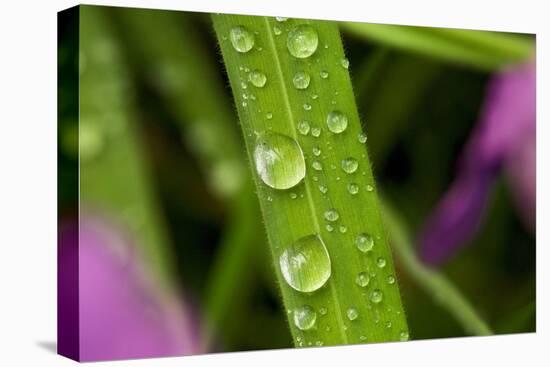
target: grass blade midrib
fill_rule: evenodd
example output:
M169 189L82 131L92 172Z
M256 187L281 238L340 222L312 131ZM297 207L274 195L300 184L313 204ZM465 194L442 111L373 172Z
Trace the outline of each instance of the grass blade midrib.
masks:
M275 62L280 82L279 84L281 88L284 98L286 110L290 118L289 120L292 126L292 137L297 141L297 125L290 104L290 100L285 81L284 75L276 46L275 44L273 31L269 25L268 17L263 17L265 26L269 41L269 44L273 51L275 58ZM341 327L340 330L343 340L346 344L349 342L344 327L345 325L342 319L342 309L334 288L333 282L329 282L330 291L334 303L337 309L338 321ZM317 233L321 234L321 228L316 215L315 205L311 193L310 183L305 179L304 185L311 216Z

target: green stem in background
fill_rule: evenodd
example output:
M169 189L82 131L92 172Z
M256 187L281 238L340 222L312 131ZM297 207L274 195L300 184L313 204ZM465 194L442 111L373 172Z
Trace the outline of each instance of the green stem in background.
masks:
M120 47L115 40L101 9L96 7L82 5L80 9L80 119L79 127L80 151L80 197L83 210L97 211L127 226L134 237L146 260L167 284L172 282L174 271L174 265L169 254L169 242L150 178L150 173L146 157L141 148L139 132L134 116L132 91Z
M252 189L252 183L247 174L247 169L236 126L236 116L226 101L227 97L223 92L224 86L213 62L196 34L191 17L181 13L142 9L115 9L114 14L133 52L133 58L141 60L138 64L144 73L154 80L168 107L176 117L185 141L189 143L212 189L228 206L228 220L205 287L204 306L207 321L204 343L205 350L209 350L214 337L221 338L223 343L231 343L233 333L240 328L235 324L248 317L246 303L254 271L249 264L254 263L265 240L258 224L259 208Z
M404 269L428 294L432 296L434 301L454 316L459 322L467 333L473 335L491 335L492 331L489 327L477 313L475 309L453 284L442 275L422 264L416 257L406 228L400 217L386 201L383 201L383 213L384 223L390 237L393 249L397 259L402 263Z
M408 331L389 247L383 230L376 192L355 103L339 33L336 24L316 21L247 16L213 15L214 24L231 84L250 160L284 305L289 317L291 331L297 346L350 344L408 339Z
M512 34L507 34L494 32L420 27L347 22L342 24L343 29L350 33L369 41L379 42L387 45L432 57L465 65L486 71L493 71L498 70L510 64L518 63L533 55L534 49L534 44L530 38Z

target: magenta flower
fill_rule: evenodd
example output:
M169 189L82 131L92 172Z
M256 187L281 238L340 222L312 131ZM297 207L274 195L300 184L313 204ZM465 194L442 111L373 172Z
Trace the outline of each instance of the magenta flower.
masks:
M70 355L82 361L90 361L185 355L201 353L197 328L197 322L192 316L188 307L181 298L167 292L165 288L158 284L141 261L132 244L130 238L124 236L120 230L99 219L88 216L80 219L80 232L76 221L63 224L60 229L59 265L68 267L74 264L75 257L78 257L79 282L69 273L60 273L59 284L59 309L70 313L59 316L59 337L58 344L61 354ZM78 286L79 297L77 308L67 303L74 302L75 286ZM76 237L79 241L75 247ZM79 322L77 330L75 322Z
M499 73L490 83L479 122L463 150L456 177L454 181L429 218L420 236L421 256L426 263L439 264L450 258L457 250L466 245L476 232L482 219L485 206L494 181L497 176L504 174L512 190L518 212L527 229L534 233L535 229L536 189L536 162L535 158L536 114L536 68L534 62Z

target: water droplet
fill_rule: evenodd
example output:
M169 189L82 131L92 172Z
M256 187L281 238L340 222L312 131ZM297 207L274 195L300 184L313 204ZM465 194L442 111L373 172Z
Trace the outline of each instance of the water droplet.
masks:
M258 70L255 70L249 73L249 80L255 87L262 88L265 86L267 79L266 75L262 72Z
M364 133L362 132L358 134L358 141L363 144L366 143L367 139L367 135Z
M319 147L315 146L312 149L312 151L313 155L318 157L321 153L321 149Z
M304 110L308 111L311 110L312 106L310 104L306 103L303 105Z
M325 194L329 191L328 190L327 186L323 185L319 185L319 189L321 193Z
M331 261L325 245L319 235L309 235L301 238L287 247L279 259L280 268L283 276L288 285L294 289L301 292L312 292L323 286L329 278L331 274Z
M396 283L394 282L396 281L394 276L392 275L388 275L387 279L387 283L391 285Z
M368 340L367 339L367 337L363 335L362 335L358 338L362 341Z
M340 233L346 233L347 231L347 226L343 225L342 224L339 228Z
M269 112L267 113L266 114L266 118L268 119L272 119L273 117L273 113Z
M371 251L374 245L374 239L370 235L366 233L362 233L357 236L355 242L356 246L361 252L365 253Z
M286 17L275 17L276 21L280 22L284 22L288 20L288 18Z
M379 257L377 260L377 266L380 268L384 268L386 265L386 261L383 257Z
M355 195L357 194L359 190L359 186L357 184L353 183L349 183L347 186L347 189L350 194Z
M314 100L318 99L318 94L315 94L311 95L311 98Z
M390 329L392 326L392 322L391 321L387 321L386 324L386 328Z
M370 280L370 279L369 275L365 272L359 272L361 273L357 274L355 281L357 285L361 287L365 287L369 284Z
M374 187L372 185L368 184L366 185L366 189L368 192L372 192L374 189Z
M312 163L312 168L317 171L322 171L323 167L322 168L322 163L320 161L314 160Z
M288 136L275 133L263 133L258 136L254 150L254 160L257 173L265 184L273 188L282 190L290 188L296 185L304 178L306 170L304 156L301 148L295 140Z
M377 304L381 302L383 298L382 290L381 292L379 289L374 289L369 295L369 300L373 303Z
M321 129L318 127L313 127L311 130L312 136L317 137L319 137L321 134Z
M337 134L342 132L347 129L348 121L347 116L343 113L339 111L331 111L327 116L327 125L330 131Z
M282 32L280 28L276 26L274 26L273 31L276 36L280 35Z
M331 222L337 221L339 218L339 213L333 208L332 208L325 211L324 214L325 219Z
M299 132L303 135L307 135L308 134L310 130L310 126L308 122L304 120L299 122L297 128Z
M332 232L334 229L334 228L331 224L327 224L326 227L325 227L328 232Z
M306 58L312 55L316 50L318 46L318 37L317 33L314 28L308 25L300 25L289 32L287 40L287 47L291 55L297 58Z
M341 65L344 69L348 69L349 67L349 60L345 57L340 60L340 63Z
M407 331L403 330L404 331L401 331L399 335L400 341L405 341L409 340L409 333Z
M320 73L320 77L323 79L327 79L329 75L328 71L322 70Z
M291 193L290 194L291 199L296 199L297 198L297 194L293 192Z
M354 308L349 308L346 313L349 320L351 321L356 320L359 315L357 310Z
M303 71L299 71L294 75L293 80L293 84L296 89L298 89L302 90L307 89L310 83L310 76L307 72Z
M319 309L319 313L323 316L326 315L328 310L327 309L326 307L322 307Z
M307 305L296 308L294 311L294 323L297 328L301 330L308 330L315 326L317 315L313 308L308 305Z
M253 48L255 42L255 38L253 33L251 33L248 29L243 26L238 26L231 29L230 34L230 40L234 49L238 52L245 53L249 51Z
M341 166L344 171L349 174L353 173L357 170L358 166L358 162L355 158L349 157L347 158L342 160L341 162Z

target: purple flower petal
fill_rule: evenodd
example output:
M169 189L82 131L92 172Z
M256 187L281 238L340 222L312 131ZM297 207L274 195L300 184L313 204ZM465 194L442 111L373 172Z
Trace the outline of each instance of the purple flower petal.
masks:
M529 220L533 221L535 200L534 179L534 147L536 112L535 101L535 86L536 82L535 67L534 63L520 66L500 74L491 81L480 120L462 154L456 178L429 218L420 237L422 259L428 263L437 264L446 260L467 243L476 232L481 220L488 196L494 180L506 166L516 181L514 191L518 196L521 209L529 213ZM530 167L529 171L520 175L521 167Z

